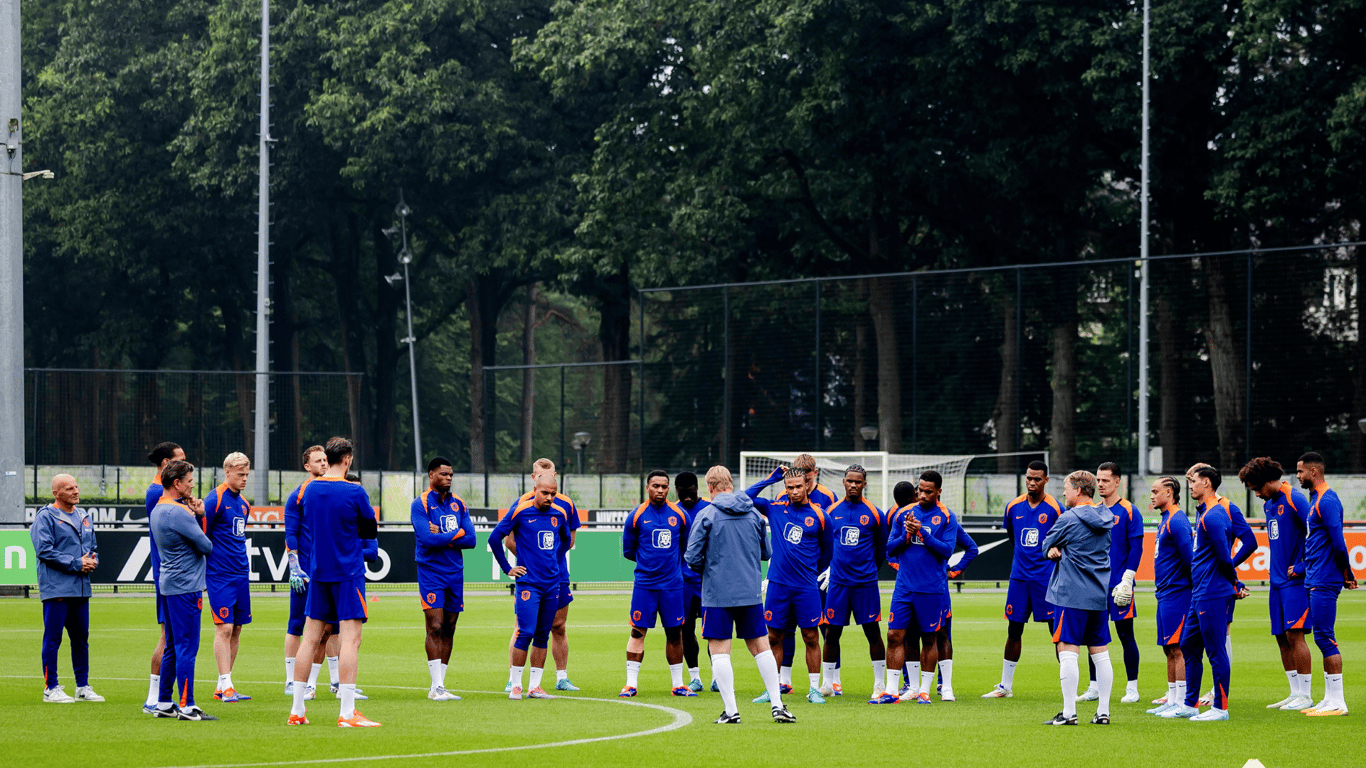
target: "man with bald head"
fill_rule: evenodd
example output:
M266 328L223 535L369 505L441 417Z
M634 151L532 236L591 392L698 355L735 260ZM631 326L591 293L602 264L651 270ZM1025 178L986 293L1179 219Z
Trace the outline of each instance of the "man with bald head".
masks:
M501 519L489 535L489 547L502 571L516 580L514 606L517 630L511 661L509 699L521 701L523 673L530 652L531 668L527 698L540 699L555 698L542 689L541 682L549 638L558 608L561 580L560 551L568 546L570 523L567 513L555 504L558 487L554 473L546 473L537 477L531 497L522 499ZM514 539L518 563L516 567L510 565L503 548L503 539L510 534Z
M100 702L105 701L89 685L88 672L89 599L91 595L90 574L98 566L97 545L91 520L85 511L76 506L79 501L79 488L75 478L67 474L58 474L52 478L51 487L54 501L38 510L29 531L37 560L37 578L43 609L44 630L41 655L45 681L43 700L49 703L71 703L76 700ZM70 640L72 661L76 684L75 698L66 693L58 682L57 663L64 629Z

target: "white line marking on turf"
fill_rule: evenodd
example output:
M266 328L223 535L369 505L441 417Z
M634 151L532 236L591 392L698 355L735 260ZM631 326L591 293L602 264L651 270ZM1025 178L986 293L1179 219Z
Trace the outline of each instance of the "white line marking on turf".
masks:
M169 766L164 768L251 768L303 764L325 764L407 759L506 752L561 747L649 736L683 728L693 723L693 717L689 712L666 706L616 698L607 699L586 697L556 696L559 700L607 703L646 708L670 714L674 717L670 723L651 729L624 734L579 739L548 743L466 750L421 753L248 763L206 764L191 766ZM480 691L464 689L447 689L457 693L507 696L503 691ZM427 690L420 687L383 685L368 685L372 688L407 690ZM43 679L38 675L0 675L2 679ZM280 685L279 681L237 681L250 685ZM102 678L111 681L140 681L144 678ZM196 683L217 681L214 677L203 681L197 678Z

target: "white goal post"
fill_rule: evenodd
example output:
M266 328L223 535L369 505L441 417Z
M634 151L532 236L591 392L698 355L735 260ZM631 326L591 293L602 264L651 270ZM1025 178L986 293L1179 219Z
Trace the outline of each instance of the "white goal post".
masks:
M938 471L943 478L943 503L961 515L967 467L973 460L1015 455L1041 455L1047 462L1047 453L1038 451L1013 454L973 454L965 455L897 454L881 451L859 452L805 452L815 458L819 476L818 481L830 488L837 499L843 496L842 480L845 469L852 464L862 465L867 471L866 497L885 511L893 505L892 489L901 481L916 483L922 473L928 470ZM740 456L740 475L736 490L741 491L768 476L778 465L789 466L802 451L741 451ZM765 497L775 497L781 492L782 484L776 483L764 491Z

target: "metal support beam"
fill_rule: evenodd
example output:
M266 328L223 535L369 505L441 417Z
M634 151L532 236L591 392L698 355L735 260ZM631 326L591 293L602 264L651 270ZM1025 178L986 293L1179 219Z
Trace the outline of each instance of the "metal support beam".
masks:
M268 505L269 436L269 204L270 117L269 112L269 0L261 0L261 49L259 125L259 172L256 337L254 430L254 504Z
M4 153L0 160L0 230L0 522L22 522L24 518L24 383L22 185L23 162L21 112L21 91L20 0L0 0L0 139L4 144Z
M1149 51L1150 15L1149 0L1144 0L1143 10L1142 91L1140 194L1140 265L1138 408L1138 448L1136 460L1136 472L1140 477L1149 473L1148 461L1149 449L1149 235L1149 118L1150 68Z

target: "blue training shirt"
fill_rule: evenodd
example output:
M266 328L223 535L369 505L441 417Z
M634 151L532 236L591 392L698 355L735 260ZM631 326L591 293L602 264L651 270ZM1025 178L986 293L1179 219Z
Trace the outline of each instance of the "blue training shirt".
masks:
M950 512L942 502L928 509L916 502L895 511L888 523L887 556L896 556L899 562L894 591L901 594L910 592L940 594L945 590L946 564L954 549L956 538L953 527L948 521ZM922 525L917 536L909 536L904 528L907 515L913 515Z
M1050 495L1045 493L1037 505L1030 503L1028 495L1020 496L1010 502L1006 507L1003 519L1003 526L1013 542L1013 557L1010 578L1048 583L1056 565L1047 558L1042 544L1062 511L1061 505Z
M1137 570L1141 560L1144 529L1142 513L1127 500L1120 498L1115 504L1108 507L1115 517L1115 524L1111 530L1110 555L1111 568L1108 587L1111 590L1120 583L1126 570Z
M883 513L865 498L855 503L844 498L828 510L833 546L830 567L830 583L848 586L857 586L877 582L879 565L886 560L886 527Z
M1162 511L1155 540L1154 569L1156 595L1159 599L1191 592L1193 584L1191 574L1193 554L1193 530L1184 510L1173 504Z
M303 491L312 479L311 477L307 479L286 498L284 515L285 521L285 543L287 551L295 553L300 569L305 573L309 573L311 562L311 548L312 538L303 517L302 506Z
M560 509L566 516L569 526L568 531L561 538L561 548L558 558L558 564L561 583L567 583L571 580L568 559L568 553L572 547L573 543L572 531L578 530L582 525L574 502L566 495L557 493L551 504ZM531 501L534 497L534 490L523 494L509 506L509 512L525 502Z
M794 506L785 495L774 501L753 497L754 506L767 518L771 534L771 556L768 574L769 582L792 587L818 587L817 575L831 561L831 533L829 523L822 509L809 503Z
M148 516L151 567L154 586L155 590L159 592L160 558L159 550L154 537L150 532L150 524L151 512L164 494L164 488L161 481L161 477L158 473L145 493L145 506Z
M1310 506L1308 498L1303 492L1283 482L1278 490L1264 504L1267 534L1270 552L1269 580L1272 587L1283 587L1293 585L1303 585L1305 544ZM1301 578L1292 578L1288 572L1292 568L1300 574Z
M1347 575L1351 570L1343 529L1343 507L1337 493L1321 482L1310 495L1310 511L1307 523L1307 532L1304 558L1307 571L1305 582L1309 588L1330 588L1342 586Z
M375 512L363 487L346 481L343 477L325 476L314 479L305 485L303 491L303 523L312 535L312 545L310 578L316 582L341 582L365 577L364 546L361 536L362 530L370 531L376 523Z
M515 581L541 587L555 587L562 583L559 554L564 540L568 539L571 528L566 511L553 502L544 510L535 507L534 497L520 502L501 519L489 535L488 543L494 557L505 574L512 569L504 553L503 540L509 533L513 536L517 551L518 564L528 570Z
M1198 520L1195 534L1192 563L1193 599L1214 599L1230 597L1236 592L1236 569L1232 557L1232 549L1235 538L1229 500L1223 497L1216 497L1216 501L1207 508L1203 503L1198 506Z
M208 580L217 583L222 583L249 578L249 563L247 554L245 529L249 516L249 505L241 495L224 483L219 485L204 498L204 509L203 530L214 544L213 551L208 558L206 573Z
M686 512L691 525L696 519L698 513L710 506L710 500L703 498L699 498L690 504L680 501L676 502L680 508ZM684 582L694 588L700 593L702 575L688 566L685 560L682 570Z
M464 500L452 493L441 494L429 487L422 495L414 499L410 506L410 519L415 537L415 557L420 577L438 581L463 581L463 550L475 547L477 540L474 527ZM437 525L438 533L431 533L432 524Z
M635 562L634 585L646 589L678 590L683 587L683 556L686 551L691 517L677 504L666 500L661 504L642 503L634 512L624 527L622 543L624 558Z

